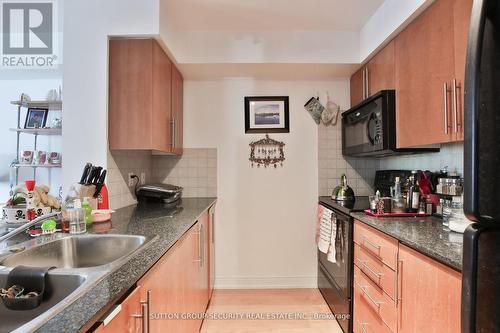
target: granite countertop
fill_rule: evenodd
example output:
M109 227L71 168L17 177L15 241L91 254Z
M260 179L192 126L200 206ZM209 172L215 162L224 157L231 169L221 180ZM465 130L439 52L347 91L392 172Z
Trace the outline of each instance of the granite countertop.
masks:
M351 213L352 217L388 235L397 239L405 245L446 265L458 271L462 271L462 259L463 235L459 233L448 231L443 229L442 220L435 217L415 218L377 218L369 216L363 213Z
M117 210L112 217L112 225L111 229L95 224L90 233L104 232L111 234L141 235L151 239L143 248L122 265L100 279L93 288L86 292L66 308L37 329L37 332L57 332L64 328L65 332L78 331L104 307L109 303L115 301L134 285L177 240L195 223L202 213L216 202L216 198L183 198L182 203L183 209L174 216L169 216L161 204L149 205L145 208L135 206L131 206ZM160 237L154 238L157 234Z

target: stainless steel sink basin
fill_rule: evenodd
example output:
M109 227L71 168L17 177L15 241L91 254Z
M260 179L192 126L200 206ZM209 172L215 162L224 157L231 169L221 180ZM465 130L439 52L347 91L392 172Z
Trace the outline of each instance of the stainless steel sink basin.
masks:
M8 310L0 300L0 332L10 332L18 328L34 319L44 313L55 305L63 300L85 282L85 276L79 275L57 274L50 272L47 277L44 297L40 306L32 310L20 311ZM0 275L0 286L3 287L7 284L7 272L2 272Z
M142 236L116 235L84 235L82 236L70 236L58 239L28 248L21 252L11 255L2 261L0 265L8 267L14 267L20 265L39 267L74 268L84 268L105 265L113 262L132 253L145 243L146 238Z

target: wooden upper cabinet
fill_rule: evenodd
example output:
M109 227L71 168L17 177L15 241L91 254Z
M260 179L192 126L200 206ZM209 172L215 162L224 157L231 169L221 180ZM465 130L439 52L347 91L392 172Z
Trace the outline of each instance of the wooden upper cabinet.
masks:
M364 67L355 72L351 77L350 82L350 89L351 107L352 107L363 101L365 92L364 83Z
M182 75L175 65L172 68L172 78L171 76L172 84L172 128L173 132L172 141L172 149L175 154L182 154L183 150L183 83L183 79Z
M438 0L416 19L402 32L395 39L395 65L396 99L397 147L402 148L448 142L453 141L451 91L450 86L455 74L453 19L453 0Z
M399 326L397 331L400 333L411 332L446 333L460 333L461 282L461 274L401 244L399 250L400 263L399 268Z
M391 41L370 60L367 66L367 75L368 85L367 83L368 96L373 95L382 90L391 89L395 89L395 85L394 68L395 64L394 55L394 41Z
M464 126L464 91L465 75L466 55L472 7L473 0L455 0L453 9L454 29L454 41L455 63L456 95L451 97L456 99L456 114L454 109L453 112L454 132L456 129L457 140L463 140ZM455 122L457 126L455 127Z
M120 39L110 39L109 46L109 107L108 128L109 148L113 150L132 149L157 151L178 154L182 154L182 76L172 63L157 41L153 39ZM177 121L174 134L174 117ZM176 140L172 138L176 133Z
M370 61L351 76L350 82L351 108L364 100L382 90L389 89L394 89L395 85L395 79L394 68L395 64L394 53L394 42L392 41L376 54Z

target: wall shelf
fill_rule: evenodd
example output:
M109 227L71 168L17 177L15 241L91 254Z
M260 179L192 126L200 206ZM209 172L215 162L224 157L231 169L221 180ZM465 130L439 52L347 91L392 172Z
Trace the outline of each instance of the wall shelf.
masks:
M19 107L32 108L47 108L51 110L62 110L62 101L31 101L27 102L23 101L11 101L11 104L15 105Z
M19 168L61 168L62 166L62 164L45 164L41 165L35 164L24 164L16 163L12 165L12 167Z
M45 136L62 135L62 128L45 128L31 129L15 128L11 128L10 131L21 133Z

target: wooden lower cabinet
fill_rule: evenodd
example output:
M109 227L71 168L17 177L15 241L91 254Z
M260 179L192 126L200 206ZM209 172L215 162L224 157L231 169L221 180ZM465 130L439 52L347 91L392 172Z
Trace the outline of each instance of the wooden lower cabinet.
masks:
M202 315L205 311L209 301L208 284L208 262L207 258L208 248L208 212L206 211L195 225L184 235L177 242L144 276L138 283L141 289L141 300L149 303L149 332L168 332L191 333L199 331L202 321Z
M117 332L130 333L140 333L145 332L143 322L143 316L147 315L141 305L141 299L140 288L137 287L119 304L115 306L115 308L109 312L107 316L103 318L102 322L94 332L99 333L113 333Z
M461 283L461 274L401 244L399 250L399 299L399 323L398 332L453 333L460 332Z
M430 333L460 333L461 281L461 274L450 268L400 243L395 239L383 234L359 221L355 221L354 236L355 245L354 260L354 280L353 329L355 333L380 332L417 333L423 332ZM397 265L392 269L384 258L364 249L358 241L364 238L378 249L390 248L396 251ZM397 245L394 249L393 240Z
M209 272L209 276L208 280L209 288L209 297L210 299L213 292L215 279L215 226L214 228L215 222L215 205L209 209L209 214L208 239L209 247L208 256L209 266L208 264Z

